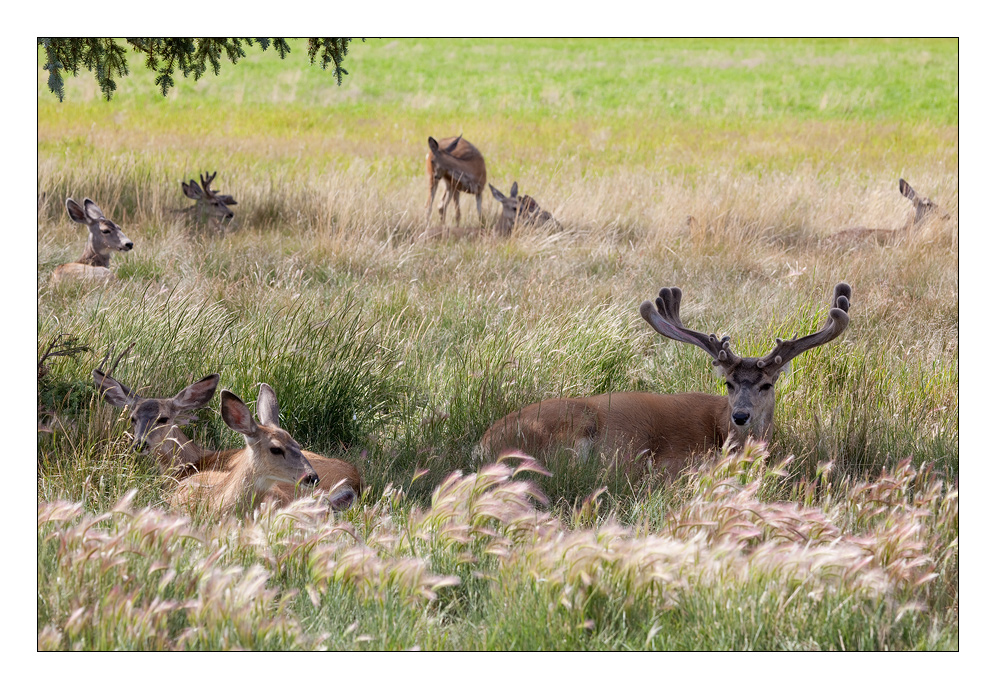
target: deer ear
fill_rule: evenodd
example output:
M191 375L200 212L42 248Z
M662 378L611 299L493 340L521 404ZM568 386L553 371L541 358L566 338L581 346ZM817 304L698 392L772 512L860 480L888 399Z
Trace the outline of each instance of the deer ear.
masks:
M787 377L792 373L793 367L793 360L791 359L777 370L774 375L774 380L777 381L784 375Z
M432 137L428 137L428 145L430 149L434 153L439 151L439 146L437 141Z
M327 494L327 500L334 511L342 511L348 509L356 499L356 493L352 487L343 485L335 488Z
M189 198L196 200L200 198L200 195L195 192L193 187L185 182L181 183L184 195Z
M100 220L104 215L102 211L96 203L89 199L85 199L84 203L84 207L87 217L92 221Z
M108 375L98 369L94 369L92 373L97 387L107 402L116 407L122 408L131 405L135 400L134 394L125 386Z
M917 194L909 184L905 180L901 178L899 182L899 189L902 195L911 200L916 202L917 198Z
M67 198L66 202L67 212L72 220L78 223L87 223L86 214L81 206L71 198Z
M514 198L518 196L518 182L514 181L510 191L510 196Z
M260 393L257 400L257 416L261 423L268 426L279 427L279 408L275 392L268 384L262 383L260 387Z
M176 407L181 410L189 410L204 407L210 401L214 394L220 378L218 374L211 374L192 384L181 391L174 397L173 402Z
M494 198L500 202L504 202L505 196L489 182L489 187Z
M223 420L230 428L246 436L254 436L259 429L252 418L251 412L239 397L227 390L222 390L221 395L221 412Z

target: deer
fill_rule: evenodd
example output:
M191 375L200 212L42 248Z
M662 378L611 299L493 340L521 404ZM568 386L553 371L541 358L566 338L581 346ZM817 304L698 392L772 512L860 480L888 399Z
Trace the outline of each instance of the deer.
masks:
M210 174L206 172L200 176L201 183L200 187L192 178L189 183L181 182L182 190L185 196L196 201L195 205L182 211L187 212L196 209L199 217L207 216L213 218L216 223L221 226L222 221L232 220L234 213L229 207L237 204L236 200L229 194L220 194L209 187L217 175L217 171Z
M241 509L252 510L259 506L278 482L313 487L319 483L319 476L306 458L299 444L279 424L279 411L276 396L272 388L266 384L261 384L257 402L258 424L242 400L229 390L221 390L221 414L226 425L243 435L246 445L228 457L224 468L200 471L181 480L170 498L171 508L189 511L203 504L212 512L228 512Z
M659 395L647 392L618 392L587 397L549 399L530 405L499 419L485 432L473 454L480 460L487 454L517 449L534 455L565 447L582 457L590 457L595 451L621 460L641 458L664 469L673 479L698 455L724 446L741 448L749 437L766 442L771 441L775 403L775 383L791 367L791 360L808 350L825 344L840 336L848 325L851 288L846 282L835 285L829 316L823 327L813 334L789 340L776 339L775 348L764 357L741 357L731 348L729 335L722 338L686 328L680 319L681 290L675 286L662 288L654 302L644 300L639 309L641 315L659 335L700 348L711 355L714 367L725 379L727 395L692 392Z
M189 438L179 427L193 420L192 411L205 407L213 397L220 378L218 374L211 374L187 386L171 398L147 398L138 395L98 367L92 373L97 387L105 401L116 407L128 409L134 451L154 454L162 474L182 479L198 472L225 470L239 449L229 449L218 451L205 449ZM329 458L310 451L302 451L308 461L319 475L318 488L325 492L327 501L335 510L345 510L360 494L363 482L358 471L352 464L337 458ZM287 482L279 482L271 488L266 498L280 506L286 505L295 498L295 486Z
M475 195L479 221L483 226L482 203L482 193L487 180L485 162L481 152L474 146L460 135L456 137L446 138L438 142L432 137L428 137L429 152L426 157L426 169L429 185L429 195L426 206L426 220L428 225L432 211L432 207L439 181L443 180L445 184L445 191L439 207L441 223L445 225L447 203L452 199L455 210L457 226L460 222L459 192L463 192Z
M936 215L943 220L949 219L950 215L929 198L918 194L904 179L900 177L899 184L899 191L906 198L910 200L913 205L913 215L909 217L906 223L898 229L873 229L862 227L850 228L836 232L829 238L832 243L854 242L871 239L878 243L888 242L894 238L907 236L922 225L924 221Z
M517 224L528 226L540 226L550 222L559 228L560 225L550 213L542 209L536 201L528 195L518 196L518 182L513 182L509 196L505 195L491 184L488 185L494 198L502 204L502 213L495 229L501 234L508 235Z
M75 222L87 225L89 232L82 256L77 262L58 265L51 278L56 284L68 278L102 281L112 280L114 276L110 268L110 259L113 251L126 252L132 250L134 244L123 232L120 226L105 217L98 205L89 198L85 199L82 206L71 198L67 198L66 207L70 218Z

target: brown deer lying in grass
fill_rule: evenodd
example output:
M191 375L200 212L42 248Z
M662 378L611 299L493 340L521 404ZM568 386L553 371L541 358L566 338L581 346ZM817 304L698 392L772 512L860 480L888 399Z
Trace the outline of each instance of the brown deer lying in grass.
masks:
M836 232L827 239L833 244L839 244L855 243L871 239L878 243L885 243L897 238L909 236L912 232L920 227L924 221L936 215L943 220L951 217L929 198L920 196L902 177L899 181L899 192L913 203L913 213L904 225L896 229L874 229L862 227L852 228Z
M191 412L207 405L213 396L219 380L218 374L211 374L183 389L171 398L145 398L135 394L124 385L99 369L94 369L93 374L96 385L107 402L116 407L128 409L135 450L154 453L163 473L182 478L196 472L213 471L227 471L238 449L216 451L204 449L186 436L179 426L192 420ZM318 488L327 492L327 500L334 509L341 510L347 508L359 495L363 485L360 474L352 464L337 458L328 458L309 451L301 451L319 476ZM281 506L287 505L295 496L294 482L278 481L264 498ZM276 409L275 396L272 405Z
M97 204L88 198L81 205L70 198L66 200L67 212L72 220L88 226L89 235L81 258L76 262L59 265L52 274L52 280L57 283L67 278L76 278L107 281L113 278L113 274L109 267L112 251L128 252L134 247L133 243L122 231L118 225L106 218Z
M217 171L211 174L200 175L201 183L200 187L192 178L189 183L181 182L183 194L196 202L194 206L184 209L184 213L196 209L199 218L207 217L211 218L221 227L222 221L231 220L234 216L234 212L228 207L237 204L236 200L230 195L218 193L210 188L210 185L217 175Z
M771 438L775 403L775 383L797 355L835 339L847 328L851 288L844 282L835 287L829 317L820 332L788 341L777 339L775 348L763 358L737 356L731 348L728 337L720 338L683 327L679 314L682 292L677 288L663 288L654 304L647 300L640 305L641 316L662 336L702 348L713 358L713 364L724 373L728 395L722 396L693 392L668 395L639 392L622 392L579 398L550 399L526 407L497 421L484 433L475 455L480 459L507 449L519 449L534 455L560 447L568 448L583 456L595 451L623 459L647 456L674 477L688 464L691 455L721 446L727 441L741 446L749 436L766 441Z
M201 471L182 480L170 498L170 506L190 511L204 505L211 511L252 510L266 498L279 482L296 486L316 486L320 478L307 460L300 446L279 424L276 396L268 385L261 384L257 405L259 424L254 420L248 408L239 397L227 390L221 391L221 413L226 425L243 435L247 445L227 458L224 468Z
M560 224L531 197L527 195L518 196L518 182L513 182L509 196L506 196L491 184L488 185L494 198L502 204L502 214L496 226L497 231L501 234L508 235L517 224L525 226L540 226L550 222L560 228Z
M487 180L485 161L478 149L461 136L443 139L439 143L432 137L427 138L430 152L426 157L426 168L429 184L429 195L427 203L427 224L430 219L434 197L440 180L445 182L445 191L439 207L441 224L445 224L447 203L452 199L456 216L456 224L460 224L459 192L463 192L475 195L479 219L479 223L483 225L482 204L482 194Z

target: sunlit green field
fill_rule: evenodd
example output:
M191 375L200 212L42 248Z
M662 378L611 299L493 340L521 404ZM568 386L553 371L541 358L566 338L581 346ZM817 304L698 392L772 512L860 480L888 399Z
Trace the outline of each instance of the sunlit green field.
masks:
M68 80L65 103L49 93L38 57L38 355L61 333L90 351L48 360L38 397L55 431L38 435L38 644L40 648L629 649L950 649L958 647L958 44L943 40L420 40L357 40L351 46L341 87L294 43L288 60L252 48L245 60L161 96L136 56L109 104L88 73ZM676 481L558 454L540 459L550 472L479 470L471 451L486 428L505 413L544 398L630 390L722 392L703 351L655 335L636 311L664 285L683 288L683 321L692 328L731 335L738 353L754 356L824 323L834 283L844 280L854 288L850 327L839 340L799 357L779 391L771 446L708 463ZM358 505L336 516L308 500L283 513L187 520L166 507L170 488L150 458L130 451L126 416L97 398L90 373L107 353L134 343L115 375L147 395L168 396L209 373L249 402L264 381L278 393L284 427L306 448L352 461L370 488ZM481 231L472 199L462 194L462 226L445 231L426 217L425 141L461 133L483 152L490 182L506 192L514 181L561 222L561 230L520 228L505 240L493 233L500 206L486 191ZM79 258L86 232L66 215L65 198L93 198L136 244L111 262L118 280L108 287L50 284L55 266ZM840 244L828 239L846 227L900 228L912 213L896 182L901 177L946 210L900 242ZM227 231L190 223L180 182L217 169L215 187L239 200ZM217 398L186 431L207 448L237 447L243 441L220 420Z

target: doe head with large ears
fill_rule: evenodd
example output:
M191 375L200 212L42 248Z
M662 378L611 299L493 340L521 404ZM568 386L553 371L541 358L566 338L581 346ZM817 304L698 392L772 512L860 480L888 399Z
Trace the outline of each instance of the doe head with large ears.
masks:
M87 197L81 206L71 198L67 198L66 205L68 214L73 221L88 226L90 233L90 244L94 252L103 256L108 255L111 250L124 251L129 251L133 248L134 244L123 232L120 226L105 217L98 205Z
M116 407L129 409L129 420L136 450L158 449L164 456L180 455L182 448L175 447L179 442L171 434L175 427L191 421L190 413L207 405L213 396L220 379L219 374L211 374L187 386L171 398L148 398L137 395L126 386L98 368L94 368L92 374L96 385L105 401Z

